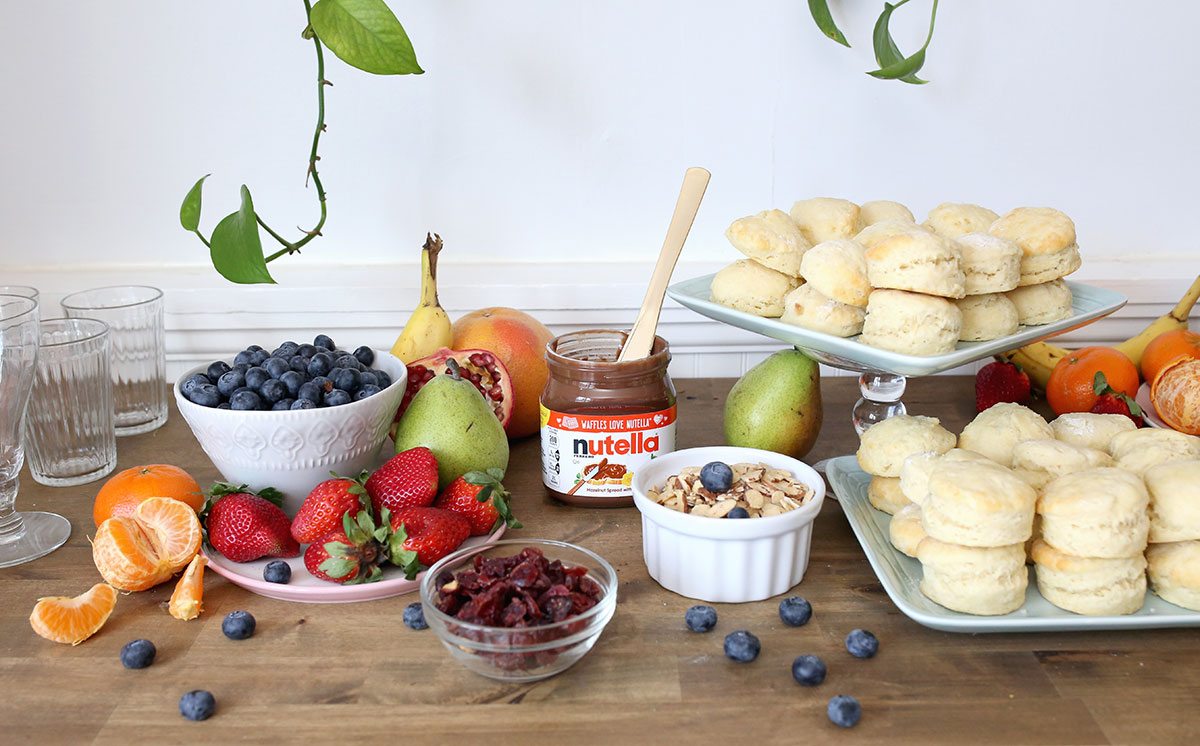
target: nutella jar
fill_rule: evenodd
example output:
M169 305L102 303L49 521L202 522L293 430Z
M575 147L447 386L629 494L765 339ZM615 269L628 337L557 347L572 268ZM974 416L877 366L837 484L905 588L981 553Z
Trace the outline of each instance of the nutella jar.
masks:
M541 398L540 434L544 484L552 497L568 504L590 507L624 507L633 505L631 482L634 472L653 458L675 450L676 393L667 371L670 359L669 346L663 338L656 336L650 357L641 360L616 362L627 335L624 331L592 330L563 334L547 344L548 381Z

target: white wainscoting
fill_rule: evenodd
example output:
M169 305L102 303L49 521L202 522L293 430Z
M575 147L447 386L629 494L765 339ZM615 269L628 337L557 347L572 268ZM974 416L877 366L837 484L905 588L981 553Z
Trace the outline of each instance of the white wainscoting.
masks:
M389 347L416 303L419 276L415 263L399 263L368 266L282 266L274 270L279 286L236 286L222 280L211 268L198 266L143 266L3 267L0 284L29 284L41 289L45 317L58 315L57 301L74 290L113 284L150 284L165 290L169 377L174 377L190 367L226 356L254 342L268 347L289 338L307 342L317 332L326 332L344 346ZM530 312L557 333L584 327L620 327L630 325L640 304L652 263L567 263L557 264L502 262L469 265L446 262L440 268L441 301L453 318L478 307L509 306ZM1151 320L1170 309L1200 269L1200 259L1181 258L1087 264L1078 279L1118 290L1130 298L1129 304L1114 316L1061 338L1072 344L1107 344L1132 336ZM671 371L674 378L737 376L784 345L707 319L668 301L659 330L671 342L674 358ZM679 279L717 271L721 262L683 262L675 271ZM845 375L843 371L828 370L829 375Z

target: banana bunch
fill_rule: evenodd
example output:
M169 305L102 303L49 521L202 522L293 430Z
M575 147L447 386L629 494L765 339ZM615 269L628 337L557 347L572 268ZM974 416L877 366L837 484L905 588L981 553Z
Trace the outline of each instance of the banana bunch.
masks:
M1200 300L1200 276L1198 276L1189 289L1171 311L1156 319L1138 334L1114 346L1119 351L1126 355L1139 369L1144 351L1151 341L1163 333L1188 326L1188 318L1194 305ZM1044 390L1058 361L1070 354L1071 350L1043 341L996 355L998 360L1014 363L1028 375L1034 388Z
M421 260L422 276L420 302L391 349L391 353L407 364L432 354L440 349L450 347L452 340L451 322L447 313L439 304L436 283L437 257L443 246L440 236L427 234L427 239L422 249Z

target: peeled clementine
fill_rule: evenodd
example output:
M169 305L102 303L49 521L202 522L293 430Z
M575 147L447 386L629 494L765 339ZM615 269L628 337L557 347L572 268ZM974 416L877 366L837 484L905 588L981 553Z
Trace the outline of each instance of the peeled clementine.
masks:
M1200 333L1184 329L1176 329L1162 334L1153 339L1145 349L1141 362L1142 379L1152 384L1160 372L1181 359L1200 359Z
M76 645L88 639L102 627L114 609L117 597L116 591L109 584L99 583L81 595L74 597L48 597L39 599L30 615L30 624L37 634L51 641Z
M102 522L93 541L93 558L97 568L106 581L118 589L129 591L142 591L164 582L190 562L199 551L201 540L200 522L190 506L170 498L152 498L140 503L132 516L116 516Z
M171 596L168 606L168 610L172 617L185 621L197 618L202 611L203 581L204 568L207 564L207 560L201 555L197 554L192 559L177 584Z
M97 526L114 515L130 516L142 501L152 497L170 497L190 505L197 513L202 509L205 499L201 486L184 470L176 466L164 464L151 464L126 469L111 477L102 487L96 496L93 508L93 517Z
M1200 360L1188 359L1181 359L1159 372L1151 385L1151 398L1153 406L1163 422L1173 429L1192 435L1200 435Z
M1097 399L1094 384L1096 372L1103 372L1111 389L1132 397L1136 396L1140 383L1138 368L1125 354L1113 348L1096 346L1074 350L1059 360L1051 374L1046 386L1046 400L1056 414L1090 411Z

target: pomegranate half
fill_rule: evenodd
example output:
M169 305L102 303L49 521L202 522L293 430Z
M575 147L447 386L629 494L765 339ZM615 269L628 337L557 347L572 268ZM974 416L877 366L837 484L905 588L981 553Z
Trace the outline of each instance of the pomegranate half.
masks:
M460 377L471 382L484 397L502 426L507 426L512 417L514 400L512 382L507 368L492 352L478 349L454 350L443 348L434 354L417 360L407 365L408 380L406 390L395 419L399 420L419 390L437 375L450 375L448 361L452 359L458 364Z

